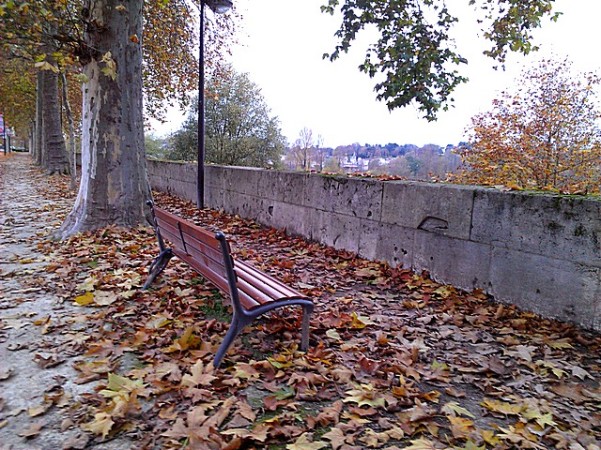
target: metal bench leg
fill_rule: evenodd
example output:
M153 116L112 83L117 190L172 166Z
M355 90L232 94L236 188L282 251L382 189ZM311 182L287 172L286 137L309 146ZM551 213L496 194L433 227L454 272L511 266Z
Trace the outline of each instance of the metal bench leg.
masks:
M213 364L215 368L218 368L221 362L227 351L237 336L247 324L251 322L252 318L244 320L246 318L239 319L237 314L234 314L230 327L227 332L214 358Z
M307 308L303 307L302 330L301 351L306 352L308 348L309 342L309 331L310 315L311 311Z
M149 271L149 276L144 284L142 289L145 290L149 287L157 276L164 270L167 265L169 261L173 256L171 249L166 249L161 251L159 255L154 259L150 266Z

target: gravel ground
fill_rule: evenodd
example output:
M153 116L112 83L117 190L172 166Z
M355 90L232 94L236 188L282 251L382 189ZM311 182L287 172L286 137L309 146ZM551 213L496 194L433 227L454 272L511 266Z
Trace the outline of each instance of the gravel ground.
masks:
M33 164L28 154L0 155L0 450L82 448L123 449L133 448L130 442L116 440L96 445L74 425L71 418L78 413L77 397L94 389L94 383L75 384L76 372L72 366L77 354L72 345L74 335L85 330L86 326L78 309L67 299L58 298L47 280L45 268L49 262L37 249L37 244L60 226L63 217L57 216L57 210L68 211L72 199L48 198L51 179L42 174Z

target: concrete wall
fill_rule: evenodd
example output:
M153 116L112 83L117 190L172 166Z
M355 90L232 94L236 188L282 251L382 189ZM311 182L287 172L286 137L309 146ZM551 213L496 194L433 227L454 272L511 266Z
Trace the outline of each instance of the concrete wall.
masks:
M206 172L206 198L208 206L245 217L342 249L351 250L366 258L386 261L393 265L429 271L434 279L466 289L481 288L499 300L512 303L541 315L571 321L588 328L601 330L601 200L532 194L466 186L346 178L235 167L209 166ZM191 165L148 161L153 187L195 201L195 167Z

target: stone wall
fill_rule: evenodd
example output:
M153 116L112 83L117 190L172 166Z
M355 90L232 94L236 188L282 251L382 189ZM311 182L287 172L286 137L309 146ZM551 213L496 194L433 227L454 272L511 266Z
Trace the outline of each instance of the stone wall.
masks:
M361 179L235 167L208 166L206 172L206 200L208 206L255 220L263 224L279 228L337 248L349 250L369 259L386 261L393 265L429 271L434 279L465 289L482 288L497 299L546 316L574 322L584 327L601 330L601 200L512 192L469 186ZM195 165L149 161L152 187L195 201Z

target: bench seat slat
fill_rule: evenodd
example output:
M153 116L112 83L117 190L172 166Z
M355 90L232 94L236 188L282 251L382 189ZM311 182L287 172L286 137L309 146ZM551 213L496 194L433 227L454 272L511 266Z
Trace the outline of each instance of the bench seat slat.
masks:
M299 292L290 288L279 281L250 265L237 260L235 266L237 275L248 280L255 280L253 284L264 285L268 290L272 290L278 292L272 295L274 299L281 298L295 297L298 298L307 298L306 296Z
M168 239L171 243L179 248L183 248L183 242L179 233L176 227L171 224L167 222L163 222L163 221L157 218L157 224L161 230L161 234L164 238Z
M158 225L162 231L162 235L177 248L181 251L196 256L203 257L203 259L211 259L215 265L220 265L225 276L225 269L223 261L223 256L219 248L215 248L213 245L209 245L204 242L199 241L195 238L187 234L188 229L183 227L181 235L179 229L171 224L158 219ZM220 242L213 238L218 244ZM182 235L185 241L182 241Z
M225 293L229 293L229 288L228 284L227 279L217 272L206 266L201 265L195 258L188 254L178 249L173 249L174 253L177 257L181 259L190 265L194 270L198 272L206 278L212 283Z

